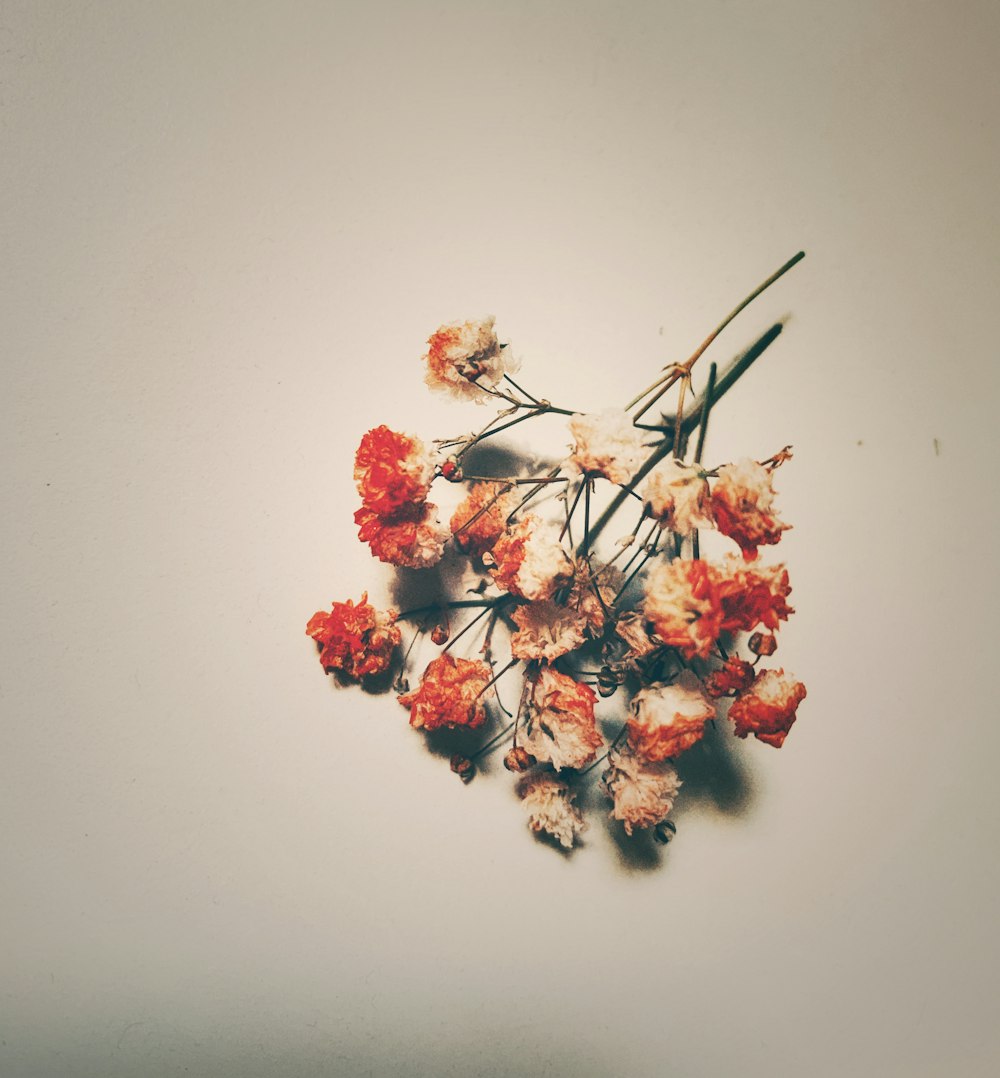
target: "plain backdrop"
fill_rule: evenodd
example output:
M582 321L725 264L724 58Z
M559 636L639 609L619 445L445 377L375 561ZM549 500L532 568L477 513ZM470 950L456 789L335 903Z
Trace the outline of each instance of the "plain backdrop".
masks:
M996 658L998 149L1000 11L985 2L238 2L0 2L0 361L2 368L3 641L0 650L0 1073L6 1078L440 1076L994 1075L1000 1067ZM801 247L808 258L729 328L710 354L724 363L780 318L786 331L716 414L706 456L713 461L796 446L778 484L795 608L778 656L810 689L782 751L752 741L733 748L736 795L692 797L663 855L625 856L595 807L585 845L568 858L532 838L502 769L462 787L388 694L371 696L324 678L303 624L334 597L392 597L395 577L356 541L351 456L363 431L381 422L431 438L468 431L489 413L427 394L419 356L439 323L493 313L532 391L585 410L622 402L666 363L685 358L736 301ZM565 445L565 428L539 424L539 438Z

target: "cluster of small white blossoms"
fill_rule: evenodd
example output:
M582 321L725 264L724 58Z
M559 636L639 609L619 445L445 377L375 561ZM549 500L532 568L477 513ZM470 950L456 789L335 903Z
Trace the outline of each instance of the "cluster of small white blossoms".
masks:
M327 671L364 684L393 676L412 728L455 738L452 769L469 782L485 753L502 748L532 830L569 849L588 826L575 800L587 778L599 767L597 790L607 801L607 816L629 836L646 829L665 842L675 830L669 817L681 788L677 759L731 724L734 734L780 748L794 721L806 688L779 668L760 666L777 648L776 632L790 614L788 573L782 564L761 564L758 549L777 544L788 527L774 509L773 471L791 456L786 448L764 461L745 459L710 467L684 456L688 433L705 425L712 405L710 388L689 410L675 418L641 424L634 406L673 382L667 373L628 408L583 415L530 394L511 378L515 370L490 318L444 326L430 337L424 358L427 386L465 400L500 404L498 415L479 432L432 442L379 425L365 433L356 452L354 476L362 504L355 515L360 537L379 560L409 570L426 569L446 558L464 561L463 585L473 585L460 596L443 595L414 611L376 610L363 595L314 614L307 627ZM543 472L503 476L467 474L476 446L521 421L543 416L567 423L567 457ZM731 553L713 562L700 557L700 538L713 531L731 545ZM428 498L435 483L459 494L447 525ZM414 669L410 658L416 640L439 651ZM601 534L618 539L610 554L598 551ZM404 654L402 625L414 627ZM672 380L689 381L691 363ZM603 495L601 516L592 508Z

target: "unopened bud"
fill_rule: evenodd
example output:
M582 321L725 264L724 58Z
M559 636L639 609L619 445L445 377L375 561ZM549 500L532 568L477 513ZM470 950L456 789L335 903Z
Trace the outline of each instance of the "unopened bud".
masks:
M777 641L775 635L759 632L754 632L749 639L748 644L751 651L757 655L768 656L774 653L777 647Z
M671 820L664 820L655 827L653 832L654 838L657 842L664 845L670 842L676 833L676 826Z
M506 769L512 772L519 773L528 769L535 760L523 747L518 746L511 749L506 755L503 762Z
M461 469L457 461L453 458L448 459L440 465L440 473L448 482L459 482L463 479Z
M439 646L445 644L449 637L448 629L443 625L439 624L434 627L431 633L431 639L434 644Z
M456 754L451 757L450 766L452 771L458 775L465 784L471 781L475 772L475 767L472 761L468 758L460 754Z
M600 695L605 698L612 696L617 690L619 681L612 670L608 666L604 666L598 673L597 678L597 685Z

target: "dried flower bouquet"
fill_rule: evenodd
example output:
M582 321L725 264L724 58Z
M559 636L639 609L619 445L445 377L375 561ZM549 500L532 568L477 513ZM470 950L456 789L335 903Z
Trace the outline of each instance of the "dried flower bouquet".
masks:
M362 502L354 517L361 538L379 560L409 570L428 569L446 557L465 560L463 590L401 613L375 609L363 594L316 613L307 624L324 668L342 680L366 682L391 675L412 727L480 739L451 759L451 768L467 783L486 754L505 746L504 766L514 773L530 827L569 848L587 825L575 799L587 776L601 766L600 790L627 834L647 827L663 842L676 831L669 815L682 785L673 763L705 735L707 725L727 718L737 736L781 747L807 690L783 669L760 665L777 650L776 632L791 613L789 576L783 564L763 564L758 550L779 543L787 527L775 510L774 471L792 456L787 446L763 461L744 459L708 466L701 461L712 407L775 338L782 326L774 326L720 378L712 363L703 392L688 405L694 365L719 333L743 308L804 257L800 252L747 297L683 364L672 364L623 407L585 415L557 406L521 387L509 348L497 339L493 318L444 326L432 335L424 359L428 387L465 400L502 407L479 431L426 444L417 437L378 425L362 436L353 473ZM565 417L569 454L552 465L505 475L469 474L482 443L521 423L552 414ZM461 492L447 525L428 498L435 483ZM643 420L674 386L677 390L676 410L651 422ZM410 668L416 642L437 651L418 676ZM599 717L602 698L628 699L614 716ZM709 561L701 552L713 532L722 557ZM402 625L414 627L404 654Z

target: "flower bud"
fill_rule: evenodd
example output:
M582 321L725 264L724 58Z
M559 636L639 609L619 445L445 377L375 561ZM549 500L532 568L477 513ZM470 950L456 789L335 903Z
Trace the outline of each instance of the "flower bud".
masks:
M451 757L450 765L452 772L457 773L464 783L469 783L472 779L475 773L475 767L472 761L468 758L460 754L456 754Z
M605 698L612 696L616 691L620 682L609 666L603 666L599 672L597 678L597 685L600 695Z
M657 824L653 831L653 835L656 842L664 845L670 842L676 833L676 825L670 820L663 820L661 823Z
M511 749L506 755L503 762L506 769L513 772L518 773L522 772L528 769L535 760L523 747L518 746Z
M439 646L445 644L450 636L448 630L443 624L437 624L431 632L431 639L434 644Z
M748 644L751 651L756 654L762 656L768 656L774 653L777 647L776 637L774 635L760 632L754 632L749 639Z
M459 482L463 480L461 469L457 462L454 458L450 458L442 463L439 470L443 478L450 482Z

